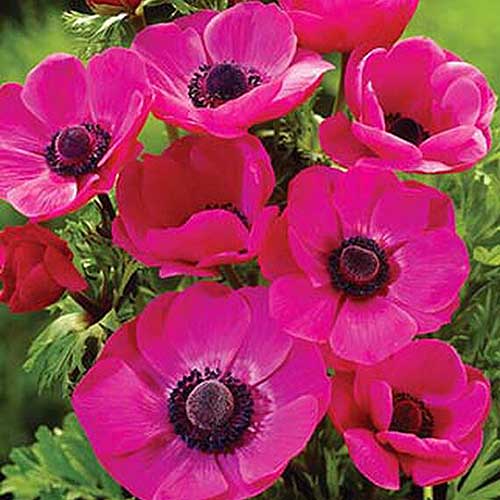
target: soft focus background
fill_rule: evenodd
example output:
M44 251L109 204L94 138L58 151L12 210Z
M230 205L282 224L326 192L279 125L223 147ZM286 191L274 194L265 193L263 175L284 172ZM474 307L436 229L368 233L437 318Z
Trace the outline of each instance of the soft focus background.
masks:
M34 430L42 423L52 426L59 424L64 413L68 410L56 395L38 395L34 382L21 369L28 346L35 335L48 320L48 315L38 314L16 316L9 314L6 308L0 305L0 465L5 462L10 449L14 446L31 442ZM421 0L418 12L407 32L407 35L425 35L433 38L440 44L476 65L486 74L497 93L500 91L500 59L498 55L498 42L500 38L500 0ZM27 72L48 54L58 51L72 52L71 42L61 28L60 17L61 10L70 4L75 7L79 1L68 2L52 0L0 0L0 84L7 81L23 81ZM163 143L160 127L152 120L143 135L147 149L158 153ZM23 223L22 219L8 207L0 202L0 229L8 225Z

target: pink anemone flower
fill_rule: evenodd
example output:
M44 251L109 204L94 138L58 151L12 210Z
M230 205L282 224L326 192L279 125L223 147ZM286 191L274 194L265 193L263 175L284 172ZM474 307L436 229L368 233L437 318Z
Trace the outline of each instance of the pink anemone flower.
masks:
M168 293L155 299L137 319L125 325L110 338L97 362L76 388L72 400L73 407L101 463L114 478L135 496L144 500L155 499L199 500L204 499L226 500L253 497L270 486L281 474L289 461L303 449L328 407L330 395L330 384L319 350L313 345L286 335L269 316L267 289L263 287L241 289L237 293L219 284L204 282L195 285L182 293Z
M308 48L322 53L337 52L350 52L359 46L371 48L377 46L386 46L395 42L403 32L416 10L419 0L279 0L280 5L290 16L293 22L301 45Z
M180 274L200 276L216 276L220 265L241 263L254 258L268 223L276 215L277 207L264 207L273 191L275 180L269 157L258 139L250 135L237 139L227 140L206 136L188 136L177 141L160 156L145 155L143 162L130 163L121 175L117 188L119 215L113 226L113 241L146 265L160 268L160 275L164 277Z
M152 96L144 64L136 54L126 49L113 48L91 59L87 68L74 56L59 54L51 55L30 72L24 86L12 82L0 86L0 198L7 201L23 214L33 220L49 219L78 209L98 193L105 193L112 189L117 174L124 163L138 154L141 148L136 138L149 112Z
M279 219L272 221L260 251L260 263L264 275L272 281L270 294L271 312L291 335L322 343L328 341L334 353L342 358L364 364L376 363L408 344L415 335L433 332L449 321L458 304L460 290L468 275L469 263L465 243L456 235L452 201L438 190L416 182L400 182L392 172L374 167L361 165L346 173L325 166L315 166L302 171L290 185L287 209Z
M207 132L213 135L229 138L244 135L250 126L283 116L305 101L319 85L323 74L334 67L314 52L298 49L291 21L276 5L266 5L256 2L248 2L237 5L222 12L206 11L182 18L175 22L148 27L137 35L132 47L148 61L149 74L156 94L153 109L154 114L168 123L196 132Z
M353 53L347 67L345 89L347 102L355 120L351 124L345 114L339 113L324 121L320 129L320 137L323 148L337 163L350 168L362 157L373 164L404 171L435 174L461 171L472 167L486 155L491 145L491 135L490 126L496 105L496 98L485 77L477 68L464 62L429 39L412 38L397 43L390 51L379 47L365 55L360 51Z
M360 472L376 485L386 489L397 490L400 486L400 469L420 487L432 486L449 481L465 473L480 452L484 425L490 409L490 384L479 371L463 363L454 348L439 340L417 340L383 362L369 367L359 366L346 370L346 365L337 366L332 385L332 398L329 414L336 428L344 437L352 460Z

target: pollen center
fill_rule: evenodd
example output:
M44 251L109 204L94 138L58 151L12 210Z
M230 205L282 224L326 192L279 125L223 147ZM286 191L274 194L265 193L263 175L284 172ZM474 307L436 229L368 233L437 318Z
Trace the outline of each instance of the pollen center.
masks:
M215 108L227 102L238 98L245 94L254 88L262 84L263 80L259 72L252 68L246 68L234 62L222 62L214 65L208 64L201 65L192 77L188 87L188 94L194 106L200 108Z
M197 386L189 395L186 402L186 413L189 420L193 425L199 428L209 430L213 430L227 422L233 413L234 407L234 398L230 390L222 383L216 380L208 380Z
M375 252L357 245L352 245L343 249L343 250L340 256L340 270L346 278L356 283L367 283L376 277L380 268L380 260Z
M386 124L388 132L417 146L430 137L430 135L421 124L410 118L404 117L398 113L389 115L386 118Z
M91 138L86 129L82 126L75 126L73 127L69 127L63 130L56 139L56 148L59 154L65 159L72 160L76 160L84 158L89 154L91 146Z
M389 267L385 252L374 240L361 236L357 236L343 241L342 245L331 253L328 260L328 269L333 287L351 296L362 298L372 296L385 286L389 278Z
M52 171L57 174L66 177L76 177L90 173L98 169L100 162L105 155L109 148L111 143L111 135L98 124L90 123L83 123L83 124L64 128L55 134L45 151L45 156L47 163Z
M206 453L228 453L240 445L241 439L251 424L254 412L254 405L251 391L245 383L228 373L222 374L219 369L213 369L206 367L204 371L194 369L179 380L176 386L170 393L168 397L169 419L175 432L186 444L190 448L194 448Z
M431 437L434 423L432 415L423 402L406 393L395 393L393 396L393 415L390 427L390 431L413 434L422 438Z
M246 93L248 90L248 85L245 73L236 65L228 63L224 63L216 66L211 69L207 76L206 84L206 88L209 95L224 101L235 99Z

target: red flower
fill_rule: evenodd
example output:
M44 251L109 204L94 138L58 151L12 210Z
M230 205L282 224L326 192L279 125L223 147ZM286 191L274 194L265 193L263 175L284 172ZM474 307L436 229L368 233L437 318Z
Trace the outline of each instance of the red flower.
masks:
M12 312L19 313L40 310L57 301L66 289L76 292L84 290L87 285L72 263L73 255L65 242L47 229L35 224L28 224L21 227L9 227L0 232L0 278L3 288L0 292L0 302L6 303Z

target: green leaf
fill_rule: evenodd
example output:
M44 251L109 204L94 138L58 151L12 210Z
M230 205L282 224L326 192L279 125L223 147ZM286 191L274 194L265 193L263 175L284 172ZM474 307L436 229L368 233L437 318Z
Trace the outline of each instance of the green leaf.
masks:
M63 395L67 396L72 388L89 366L85 362L85 356L95 359L107 337L107 331L100 323L89 326L86 315L81 312L65 314L47 326L35 340L29 350L27 359L23 367L26 372L34 374L38 381L39 390L42 391L58 385ZM107 316L102 321L107 324Z
M498 500L500 497L500 441L494 434L487 439L482 452L472 468L468 474L464 479L455 481L451 486L450 500Z
M110 500L118 500L124 498L120 487L100 466L83 431L79 425L74 414L69 414L64 421L62 429L56 429L52 431L45 427L40 427L36 433L36 441L32 446L17 448L11 452L10 459L12 463L3 467L2 472L5 478L0 485L0 495L12 494L16 499L30 500L37 498L44 500L77 499L85 499L104 498Z
M113 16L103 16L95 14L91 15L73 11L63 13L63 22L65 30L75 38L80 57L84 59L89 59L94 55L112 46L123 46L128 47L132 41L135 31L130 21L129 14L124 12Z
M483 264L490 266L500 266L500 245L497 245L491 248L488 248L480 246L475 248L473 253L474 259Z

